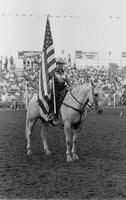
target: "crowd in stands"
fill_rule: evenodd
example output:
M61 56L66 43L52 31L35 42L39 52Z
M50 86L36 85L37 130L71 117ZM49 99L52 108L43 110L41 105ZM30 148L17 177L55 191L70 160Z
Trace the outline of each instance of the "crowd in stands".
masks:
M22 106L23 106L25 95L25 86L23 77L19 75L19 74L16 69L16 64L15 64L13 56L12 56L9 58L6 56L4 59L1 55L0 62L0 108L4 108L2 107L9 108L7 107L16 108L17 106L17 101L20 105L21 102Z
M16 107L24 108L26 103L26 94L28 99L30 99L34 93L36 93L38 89L38 78L39 68L37 63L32 61L32 65L29 63L24 62L24 64L21 72L20 74L17 68L16 70L16 65L12 56L9 58L5 57L4 63L2 57L0 60L0 68L1 72L0 79L0 108L2 108L2 105L7 103L6 108L8 108L8 104L10 108L18 108ZM70 60L69 63L64 65L65 70L68 75L71 85L71 87L75 87L91 81L97 80L97 81L101 86L103 89L104 93L105 105L112 105L113 99L113 95L116 94L118 99L118 104L121 96L125 80L126 80L124 76L120 75L119 71L116 75L111 73L110 73L108 69L103 66L99 67L99 66L95 67L91 66L83 66L85 67L80 69L74 64L72 67ZM27 89L27 94L26 92Z

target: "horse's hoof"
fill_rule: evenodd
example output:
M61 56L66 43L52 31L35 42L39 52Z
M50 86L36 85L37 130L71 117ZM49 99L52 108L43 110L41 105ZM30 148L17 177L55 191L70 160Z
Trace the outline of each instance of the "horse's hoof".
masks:
M73 153L73 160L79 160L79 156L75 153Z
M32 150L30 149L27 150L27 154L28 156L32 155Z
M49 150L45 150L45 154L48 156L52 155L51 154L51 151Z
M69 155L67 155L67 162L72 162L73 160L73 158Z

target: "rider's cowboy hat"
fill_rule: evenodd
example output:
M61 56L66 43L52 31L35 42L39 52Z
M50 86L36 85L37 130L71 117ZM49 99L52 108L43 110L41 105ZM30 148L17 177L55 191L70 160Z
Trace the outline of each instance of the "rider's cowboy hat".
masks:
M64 60L62 58L58 58L60 59L57 59L56 64L63 64L61 65L65 64Z

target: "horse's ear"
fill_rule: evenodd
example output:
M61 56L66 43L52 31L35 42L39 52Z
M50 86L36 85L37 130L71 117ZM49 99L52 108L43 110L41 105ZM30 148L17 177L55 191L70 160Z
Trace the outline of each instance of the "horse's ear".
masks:
M98 82L97 79L93 79L95 80L91 80L91 84L93 88L98 86Z
M91 84L93 88L95 85L93 81L91 79Z

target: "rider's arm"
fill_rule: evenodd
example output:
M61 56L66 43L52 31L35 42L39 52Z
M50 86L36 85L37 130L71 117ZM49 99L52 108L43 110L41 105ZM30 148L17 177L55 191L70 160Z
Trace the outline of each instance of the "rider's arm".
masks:
M65 80L68 86L70 87L70 80L67 74L65 72L64 76L65 74Z

